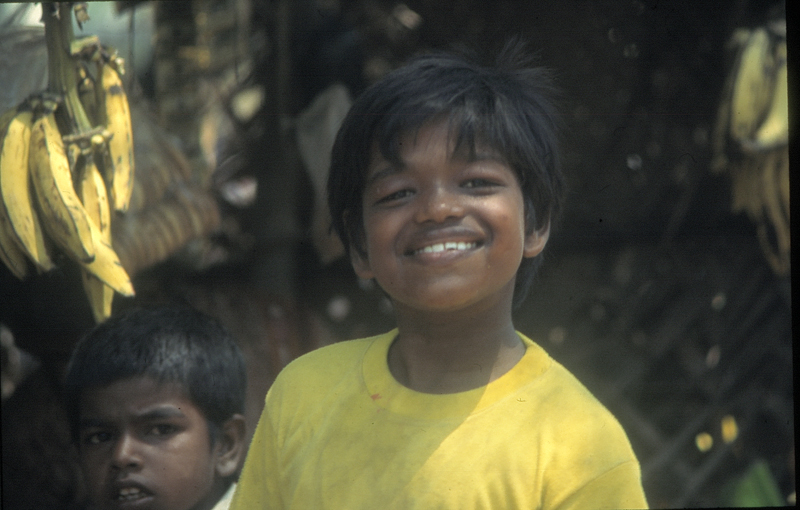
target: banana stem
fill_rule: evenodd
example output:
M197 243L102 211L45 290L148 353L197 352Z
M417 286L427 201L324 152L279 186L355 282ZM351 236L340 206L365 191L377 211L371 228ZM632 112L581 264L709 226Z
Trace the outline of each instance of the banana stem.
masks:
M72 22L72 7L70 2L51 2L42 4L48 57L48 91L64 99L64 104L72 133L79 135L92 129L91 123L79 99L78 88L78 75L76 65L70 54L70 45L74 37Z

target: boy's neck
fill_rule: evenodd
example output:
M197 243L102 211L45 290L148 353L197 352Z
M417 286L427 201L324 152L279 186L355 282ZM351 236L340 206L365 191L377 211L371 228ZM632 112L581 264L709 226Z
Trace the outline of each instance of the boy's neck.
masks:
M388 359L391 374L404 386L423 393L452 393L470 390L487 384L510 370L523 356L526 348L513 327L510 304L505 312L499 315L496 309L489 313L472 310L434 314L409 310L397 309L398 337L390 348Z

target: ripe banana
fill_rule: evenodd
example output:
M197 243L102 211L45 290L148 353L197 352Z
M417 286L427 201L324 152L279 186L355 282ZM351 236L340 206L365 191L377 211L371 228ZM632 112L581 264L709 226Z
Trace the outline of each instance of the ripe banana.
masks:
M111 242L111 217L109 201L106 187L102 177L95 163L93 155L89 154L84 158L83 167L77 188L78 195L85 209L90 220L93 221L102 235L101 238L107 244Z
M5 212L5 205L0 203L0 261L18 278L22 280L26 277L28 270L23 249L17 237L14 233L7 216ZM0 119L0 140L4 139L8 126L17 113L17 108L12 108L4 112ZM0 202L2 201L2 195L0 195Z
M755 133L755 144L758 149L763 150L772 148L781 145L788 144L789 130L788 103L788 80L787 57L787 47L785 41L781 41L776 48L776 69L770 107L766 117Z
M22 247L13 231L9 221L5 213L5 209L0 206L0 259L18 279L23 280L27 275L28 271L25 254Z
M91 222L74 189L69 164L53 112L42 116L34 122L31 135L30 170L36 193L37 200L43 215L45 229L58 246L62 248L68 256L82 262L91 262L95 257L95 241L91 229Z
M106 130L113 134L108 143L108 149L111 156L111 168L105 168L105 175L108 186L111 204L116 211L127 211L133 187L134 160L132 124L129 104L119 75L113 67L106 63L101 63L98 70L100 85L98 92L98 102L101 121L106 126Z
M0 205L10 227L9 235L16 237L25 254L32 260L41 271L51 270L54 266L48 254L41 225L33 204L32 190L30 188L29 153L33 113L27 108L17 108L17 112L11 120L2 138L2 146L0 154L0 194L2 198Z
M77 191L90 219L97 227L102 241L107 244L111 244L111 216L106 187L102 177L94 161L93 155L89 154L84 158L83 171L80 177ZM96 276L86 268L82 267L81 270L83 286L89 301L96 322L100 323L111 316L114 293L114 289Z
M755 28L744 41L744 45L739 54L738 65L732 91L730 127L730 136L741 144L746 141L752 139L761 120L761 116L768 106L772 92L772 88L769 79L772 62L769 35L765 28Z
M93 261L89 262L81 262L82 268L86 270L117 292L125 296L134 296L134 289L128 274L121 264L118 256L110 244L103 240L103 234L100 233L99 228L90 222L91 235L95 242L95 257Z

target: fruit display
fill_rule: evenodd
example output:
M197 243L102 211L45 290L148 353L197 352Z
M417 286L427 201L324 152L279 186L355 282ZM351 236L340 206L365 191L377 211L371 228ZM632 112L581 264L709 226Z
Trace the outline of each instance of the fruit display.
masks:
M785 19L778 19L764 26L736 29L728 45L735 56L721 97L713 146L714 156L712 167L713 171L726 173L731 177L732 211L746 213L757 226L759 241L767 259L777 275L787 275L790 269L790 221L788 76L786 26Z
M74 39L71 20L74 13L79 24L86 21L86 4L63 3L43 4L49 75L47 90L33 95L0 117L0 260L21 280L30 275L31 266L41 273L54 269L58 252L81 267L84 288L96 321L101 322L110 315L114 294L132 296L135 288L112 245L112 215L128 210L134 185L134 150L131 113L121 76L124 72L124 62L113 49L101 45L96 37Z

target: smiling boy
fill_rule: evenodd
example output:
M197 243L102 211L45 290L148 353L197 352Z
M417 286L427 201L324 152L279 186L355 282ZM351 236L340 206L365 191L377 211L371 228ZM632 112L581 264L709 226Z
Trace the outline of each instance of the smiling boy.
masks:
M243 416L246 381L242 354L225 329L211 318L188 308L159 307L150 309L138 309L110 319L95 328L77 345L68 367L65 388L71 424L93 509L182 510L222 510L229 504L233 481L244 453L245 424Z
M484 67L460 57L443 54L421 56L369 88L353 105L338 134L332 155L328 196L334 228L343 241L359 278L374 279L391 299L398 328L377 337L344 342L314 351L287 366L270 389L231 507L238 509L501 509L646 508L638 463L620 423L568 372L513 326L512 309L524 299L559 211L563 185L557 154L557 119L550 76L541 68L530 68L519 43L507 45L494 67Z

